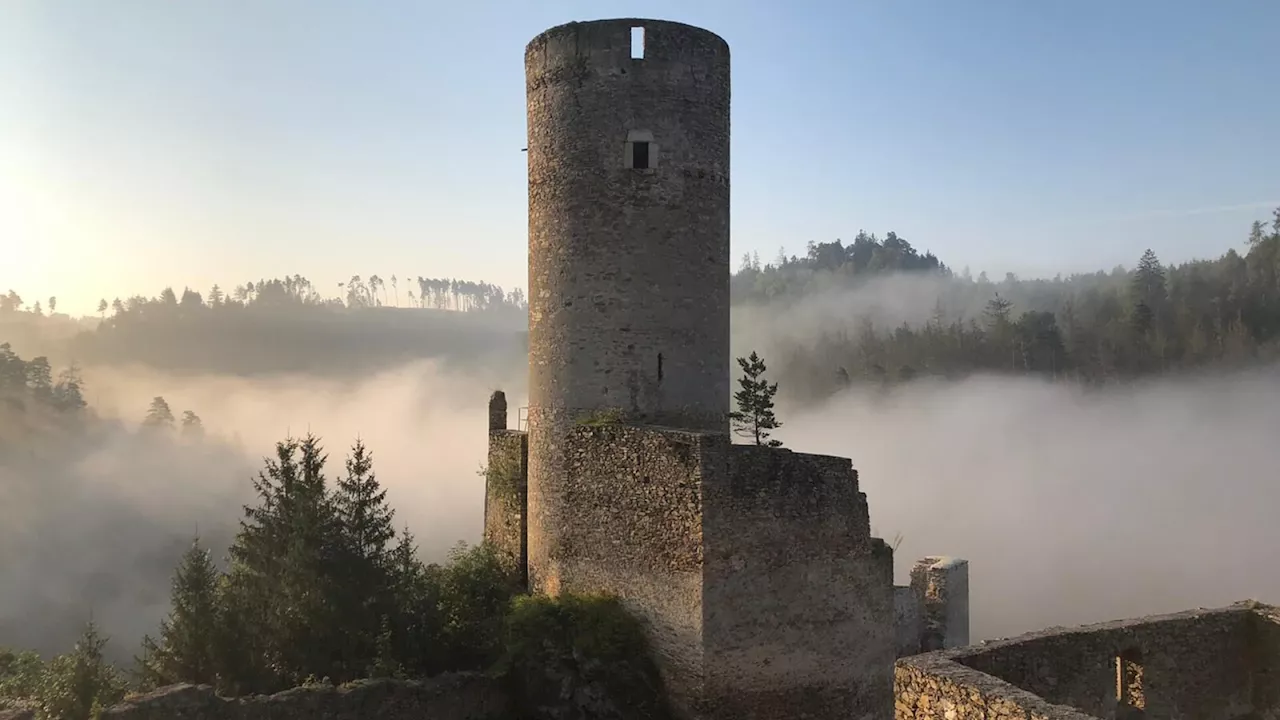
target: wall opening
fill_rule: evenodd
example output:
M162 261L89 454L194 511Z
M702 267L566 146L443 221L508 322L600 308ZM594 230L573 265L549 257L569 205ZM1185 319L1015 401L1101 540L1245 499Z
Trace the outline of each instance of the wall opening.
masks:
M632 167L636 169L646 169L650 167L650 143L646 142L632 142Z
M631 27L631 59L644 59L645 31L643 27Z
M1139 720L1145 717L1145 704L1144 669L1141 651L1135 647L1118 653L1115 659L1116 679L1117 720Z
M663 363L664 361L663 354L658 352L657 359L657 377L658 381L662 381L664 373Z

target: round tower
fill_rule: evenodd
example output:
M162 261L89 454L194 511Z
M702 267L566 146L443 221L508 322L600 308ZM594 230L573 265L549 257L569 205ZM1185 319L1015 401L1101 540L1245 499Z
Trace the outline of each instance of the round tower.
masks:
M557 552L555 530L564 509L559 502L562 437L575 423L605 412L629 421L727 433L729 402L729 173L730 89L729 48L723 39L708 31L678 23L635 18L564 24L539 34L526 47L529 193L529 577L536 589L555 592Z

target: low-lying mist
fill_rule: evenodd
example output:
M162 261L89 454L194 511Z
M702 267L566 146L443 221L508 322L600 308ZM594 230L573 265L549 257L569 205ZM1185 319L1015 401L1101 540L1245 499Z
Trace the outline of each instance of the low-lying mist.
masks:
M1036 629L1231 602L1248 597L1280 601L1280 580L1266 573L1280 537L1273 509L1280 504L1280 444L1273 439L1280 422L1280 374L1273 370L1168 379L1091 392L1049 382L987 377L944 383L922 380L889 391L851 390L816 406L798 407L779 391L780 437L793 450L851 456L870 500L872 524L888 541L900 535L897 581L903 583L914 559L934 553L965 557L971 562L972 632L974 640ZM526 391L522 373L465 372L422 361L359 380L343 381L301 376L257 378L165 374L143 368L86 367L87 399L98 414L120 421L65 452L0 460L0 500L5 508L0 533L0 644L65 651L90 613L113 638L116 654L128 657L166 611L170 571L195 532L220 557L252 492L250 480L278 440L311 432L323 437L333 478L356 437L366 441L400 527L409 526L427 559L441 559L455 541L480 539L488 394L497 387L507 391L513 424ZM938 303L927 285L872 285L875 295L828 296L788 307L784 319L760 306L735 315L735 350L760 349L767 359L840 323L872 313L894 322L922 320ZM133 430L155 395L164 396L176 416L189 409L201 416L208 436L203 444L151 440Z
M848 391L822 407L795 414L776 434L795 450L851 456L869 501L873 526L888 540L902 536L895 563L898 584L905 584L913 560L933 553L957 556L970 560L971 628L973 640L1012 635L1052 625L1068 625L1230 603L1242 599L1280 600L1280 578L1267 571L1280 541L1273 508L1280 506L1280 444L1275 443L1275 428L1280 426L1280 374L1273 370L1150 383L1121 390L1089 392L1043 382L985 377L947 384L920 381L886 394Z

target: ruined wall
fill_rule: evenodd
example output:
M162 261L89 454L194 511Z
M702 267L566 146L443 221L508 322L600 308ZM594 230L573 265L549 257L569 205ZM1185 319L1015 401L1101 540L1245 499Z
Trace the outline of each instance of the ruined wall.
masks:
M939 556L929 556L917 561L911 571L911 585L894 587L895 627L897 658L934 650L962 647L969 645L969 593L968 560Z
M526 433L513 430L503 430L490 434L487 465L484 516L484 538L496 548L513 569L524 575L527 555L527 516L526 511L528 438Z
M507 406L504 393L495 390L489 401L489 442L485 476L484 539L496 549L512 570L520 575L522 583L526 581L527 539L527 495L528 439L526 433L507 429Z
M922 607L912 586L894 586L895 634L896 657L903 657L921 653L921 635L923 630Z
M678 23L623 19L561 25L534 37L525 50L528 133L529 231L529 574L533 589L555 593L564 551L559 531L573 510L562 491L564 436L578 420L600 410L619 409L634 421L725 432L729 407L729 48L716 34ZM633 167L626 152L639 132L652 140L653 161L647 169ZM631 58L631 27L645 28L644 58Z
M1273 662L1275 648L1263 635L1269 623L1261 623L1253 602L1216 610L1201 610L1066 629L1048 630L968 648L924 654L899 660L895 672L898 720L946 720L958 716L1018 716L1118 718L1137 714L1154 718L1195 718L1199 720L1233 720L1245 717L1274 717L1275 678L1266 670Z
M268 696L250 696L233 699L219 698L209 686L175 685L137 697L109 709L103 714L103 720L307 720L352 720L358 718L377 718L381 720L499 720L510 716L506 694L500 681L478 674L457 674L437 677L423 682L380 680L363 681L339 688L330 686L302 687Z
M920 652L967 646L969 642L969 585L968 562L962 559L938 556L919 559L911 572L911 591L920 607L921 623Z
M565 441L566 473L562 484L565 500L573 510L559 529L563 554L560 561L559 591L612 593L646 623L657 660L678 708L684 708L701 694L703 664L702 643L702 530L701 469L711 436L659 428L608 425L575 427Z
M1251 619L1253 627L1251 634L1250 661L1254 670L1253 681L1253 705L1262 720L1275 720L1280 717L1280 609L1269 606L1260 605L1255 607Z
M895 656L892 551L883 541L871 537L867 503L849 459L798 453L783 449L728 444L727 437L715 448L714 472L705 472L703 490L704 590L703 607L707 717L740 718L842 717L887 717L892 706L892 664Z

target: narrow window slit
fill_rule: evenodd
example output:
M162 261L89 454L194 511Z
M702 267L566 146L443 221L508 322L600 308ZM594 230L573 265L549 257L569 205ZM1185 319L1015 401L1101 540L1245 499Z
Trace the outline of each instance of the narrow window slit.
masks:
M664 360L662 352L657 355L657 377L658 381L662 381L664 375L663 362Z
M631 59L644 59L645 31L643 27L631 27Z
M633 154L632 161L632 167L635 169L645 169L649 168L649 142L632 142L632 149Z

